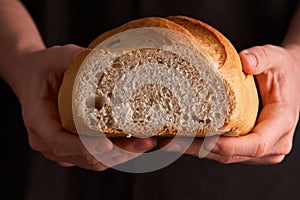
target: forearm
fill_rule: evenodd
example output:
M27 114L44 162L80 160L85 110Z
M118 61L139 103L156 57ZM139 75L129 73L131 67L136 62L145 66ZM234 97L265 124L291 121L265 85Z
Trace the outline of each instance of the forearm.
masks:
M298 1L298 5L290 24L286 35L282 43L282 46L287 49L291 56L293 57L294 61L294 69L292 68L290 69L294 70L294 74L298 77L299 76L300 62L300 56L299 58L300 52L300 5L300 1ZM295 95L300 95L299 88L299 82L295 84L298 86L298 88L294 90L296 91ZM300 99L298 102L298 112L300 108Z
M15 82L18 77L18 62L20 58L30 52L31 52L45 48L44 44L36 27L32 19L27 11L22 4L22 3L17 0L0 0L0 45L0 53L1 57L0 62L0 77L4 79L16 91L16 84Z

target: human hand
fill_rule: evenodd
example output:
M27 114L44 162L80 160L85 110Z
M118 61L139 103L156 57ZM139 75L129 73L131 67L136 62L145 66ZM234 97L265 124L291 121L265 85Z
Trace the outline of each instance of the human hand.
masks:
M32 149L42 153L46 157L58 163L63 166L77 166L88 169L99 171L109 168L104 164L109 162L110 166L121 163L133 158L133 154L121 152L118 148L113 147L113 143L121 148L130 152L141 153L154 147L156 144L155 140L151 138L144 138L118 139L110 140L105 137L100 137L92 138L84 137L85 143L88 143L88 150L83 144L79 136L66 131L61 126L57 108L57 96L61 81L65 70L78 53L84 49L74 45L66 45L64 46L57 46L27 54L28 55L22 57L18 63L18 68L14 85L14 89L21 103L24 122L28 132L29 143ZM104 159L102 163L92 155L96 155Z
M300 81L299 77L300 73L299 59L300 47L295 45L290 45L285 48L271 45L258 46L243 50L240 54L244 72L248 74L256 75L256 79L261 96L262 109L259 115L255 126L250 134L238 137L213 137L205 140L197 138L188 149L185 153L197 156L199 156L199 151L202 145L207 151L205 157L223 163L231 163L242 162L256 164L275 164L281 162L284 158L292 149L293 137L298 120L300 103ZM176 151L178 147L183 145L184 139L175 148L169 147L169 151Z

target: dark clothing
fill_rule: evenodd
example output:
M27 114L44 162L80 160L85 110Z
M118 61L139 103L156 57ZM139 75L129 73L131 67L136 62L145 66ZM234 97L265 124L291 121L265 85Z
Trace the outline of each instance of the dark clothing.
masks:
M1 197L7 196L11 199L45 200L108 199L129 199L133 200L174 199L253 199L257 200L278 199L297 199L300 182L300 158L300 141L299 134L295 134L293 150L281 164L268 166L257 166L241 164L224 165L216 162L185 155L169 166L158 171L141 174L131 174L109 169L103 172L95 172L77 168L62 168L30 149L27 142L26 131L23 125L20 108L16 99L7 85L1 82L0 87L1 88L2 116L7 116L2 122L2 140L1 149L3 153L1 176ZM284 35L296 4L294 0L193 0L125 0L93 1L49 0L45 1L35 0L24 1L36 22L47 45L73 43L85 46L97 36L103 32L130 20L147 16L187 15L202 20L217 28L232 41L235 47L239 50L256 45L269 44L279 44Z
M84 1L72 0L49 0L45 1L33 0L25 0L26 4L37 22L47 45L70 43L74 43L80 45L85 46L97 36L105 31L118 26L133 19L150 16L160 16L165 17L171 15L184 15L196 18L206 22L217 28L232 41L237 49L246 48L250 46L269 43L276 44L280 42L285 33L287 26L296 4L295 0L212 0L112 0L106 1L88 0Z

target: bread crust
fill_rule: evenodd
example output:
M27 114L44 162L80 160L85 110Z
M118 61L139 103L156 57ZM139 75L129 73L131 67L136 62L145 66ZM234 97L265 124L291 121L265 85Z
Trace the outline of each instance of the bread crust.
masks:
M185 16L171 16L166 18L182 26L191 32L200 46L205 49L208 53L218 65L219 72L231 87L237 103L231 118L223 128L227 135L243 135L249 133L253 127L255 123L258 110L258 104L259 104L257 91L253 76L244 74L242 70L242 66L239 55L229 40L217 30L205 23Z
M194 39L195 39L193 35L187 30L183 27L167 19L158 17L147 17L149 18L144 18L131 21L122 25L121 26L114 29L108 31L102 34L95 39L89 44L88 48L94 48L100 43L106 39L112 36L127 30L136 29L134 28L151 27L155 27L164 28L180 32L181 33L185 34Z
M253 76L249 75L245 75L242 71L242 65L238 54L227 38L214 28L200 21L190 18L182 16L171 16L166 19L164 18L152 17L135 20L127 23L119 27L106 32L97 37L88 47L90 49L94 48L100 43L111 36L130 29L145 27L156 27L165 28L180 32L195 40L199 45L212 59L218 67L218 71L222 76L232 91L236 102L232 115L227 120L221 132L223 134L237 136L247 134L254 126L258 109L258 97L256 87L254 81ZM59 92L58 105L63 128L64 127L71 132L77 133L73 118L72 109L72 91L77 72L81 64L89 53L89 49L81 53L72 63L65 73L61 88ZM110 136L124 136L128 134L121 132L123 131L106 130L104 132ZM169 132L168 130L163 130L157 135L164 136L174 135L176 131ZM200 131L196 136L205 136L206 134Z
M58 109L61 121L62 126L67 130L73 133L77 133L73 116L72 107L72 99L73 87L77 74L78 71L82 63L86 57L90 52L90 50L87 50L83 51L73 60L71 64L65 72L64 75L60 89L58 95Z

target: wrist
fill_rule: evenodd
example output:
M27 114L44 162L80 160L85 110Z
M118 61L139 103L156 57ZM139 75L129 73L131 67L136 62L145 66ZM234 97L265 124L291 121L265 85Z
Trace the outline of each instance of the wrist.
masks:
M300 62L300 56L299 58L300 52L300 43L293 43L289 44L283 45L281 46L286 49L295 60Z
M293 60L292 64L290 64L291 68L289 69L293 69L293 74L296 75L300 74L300 65L299 67L300 60L300 56L299 58L300 52L300 45L299 43L295 43L293 44L289 44L284 46L284 47L288 52L292 58ZM298 114L300 111L300 101L299 84L299 79L297 79L298 81L298 83L295 83L296 87L297 85L298 87L299 88L294 90L299 92L295 92L295 97L299 96L298 97L298 105L296 109Z
M20 77L25 75L23 70L21 70L23 66L23 64L22 64L26 58L26 57L32 53L39 51L45 48L44 44L40 43L39 44L23 45L21 44L15 45L15 48L11 48L9 51L4 54L4 58L0 60L0 78L2 78L12 89L17 96L18 96L19 90L20 90L18 82L22 78Z

